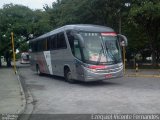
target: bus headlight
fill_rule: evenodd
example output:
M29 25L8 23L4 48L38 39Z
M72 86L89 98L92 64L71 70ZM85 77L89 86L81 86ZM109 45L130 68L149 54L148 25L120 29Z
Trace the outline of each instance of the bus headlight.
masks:
M88 67L87 65L87 70L89 70L93 72L97 72L99 70L103 70L107 68L106 66L102 65L89 65Z

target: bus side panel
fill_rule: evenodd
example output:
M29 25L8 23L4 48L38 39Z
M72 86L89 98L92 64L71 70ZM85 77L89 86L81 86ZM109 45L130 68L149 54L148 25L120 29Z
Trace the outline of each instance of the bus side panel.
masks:
M37 55L36 62L37 60L37 65L38 65L41 72L44 73L49 74L49 71L45 57L45 56L44 52L39 52Z
M62 49L60 50L55 50L51 51L51 53L52 63L51 61L53 73L55 75L61 76L64 76L64 66L67 64L69 64L68 58L70 58L71 57L69 53L68 49Z
M41 72L43 73L50 74L49 69L47 65L47 60L46 62L45 54L43 52L40 52L36 53L30 53L31 61L30 59L31 63L31 69L34 71L36 71L37 64L38 65Z
M46 67L47 65L46 69L46 73L53 75L53 73L51 61L51 52L49 51L44 51L44 55L46 63Z
M51 60L52 58L51 62L52 60L51 64L52 64L53 75L61 76L64 77L64 67L67 66L68 66L71 71L73 79L78 79L79 73L76 72L78 72L76 66L75 58L72 54L69 48L66 49L56 50L51 51Z

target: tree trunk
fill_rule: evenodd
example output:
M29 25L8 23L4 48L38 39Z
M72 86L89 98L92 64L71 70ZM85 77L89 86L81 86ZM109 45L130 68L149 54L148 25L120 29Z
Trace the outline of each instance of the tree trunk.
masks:
M5 54L5 58L7 63L7 67L11 67L11 58L8 50Z
M159 66L158 65L157 58L156 59L157 55L156 57L156 52L153 48L152 55L152 63L153 67Z
M8 59L6 62L7 62L7 67L11 67L11 60Z

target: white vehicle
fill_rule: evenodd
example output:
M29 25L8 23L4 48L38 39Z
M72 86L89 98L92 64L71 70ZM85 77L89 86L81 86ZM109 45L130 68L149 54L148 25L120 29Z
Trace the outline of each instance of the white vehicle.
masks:
M4 56L1 56L1 62L4 62L5 61Z
M113 29L107 27L95 25L85 25L67 25L52 31L30 41L31 58L30 60L32 69L36 71L39 74L43 73L52 75L63 76L67 81L72 82L75 80L86 81L95 81L108 79L112 78L123 77L123 65L120 44L123 41L127 45L127 40L125 36L116 34Z
M30 62L29 57L29 53L27 52L22 52L21 55L20 63L23 64L29 64Z

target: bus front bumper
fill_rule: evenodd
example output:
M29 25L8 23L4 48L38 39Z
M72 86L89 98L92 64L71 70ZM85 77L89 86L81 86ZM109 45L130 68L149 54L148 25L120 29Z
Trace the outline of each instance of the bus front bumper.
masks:
M123 65L119 66L121 67L115 68L114 68L106 70L98 71L99 72L95 71L92 71L88 69L84 68L84 72L85 70L84 75L84 81L89 82L89 81L93 81L106 80L116 78L123 77Z

